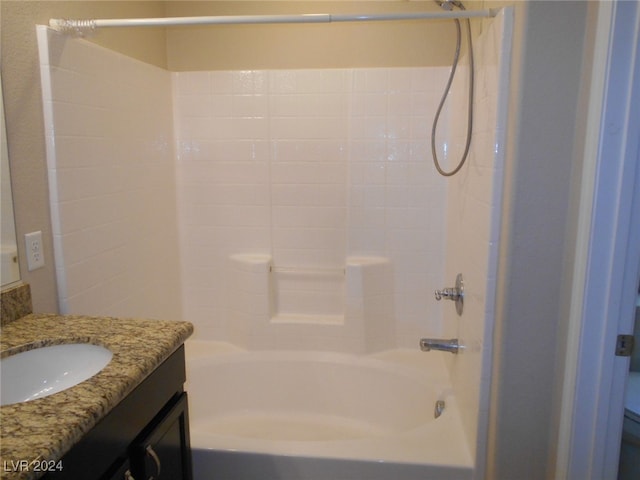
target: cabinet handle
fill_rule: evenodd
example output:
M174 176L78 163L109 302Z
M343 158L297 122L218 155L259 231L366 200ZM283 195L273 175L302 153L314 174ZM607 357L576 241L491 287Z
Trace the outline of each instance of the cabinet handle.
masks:
M135 479L132 475L129 470L127 470L124 475L124 480L135 480Z
M156 477L151 476L148 480L154 480L154 478L158 478L160 476L161 470L161 464L160 460L158 456L151 446L152 445L148 445L145 450L146 450L147 454L152 457L156 465Z

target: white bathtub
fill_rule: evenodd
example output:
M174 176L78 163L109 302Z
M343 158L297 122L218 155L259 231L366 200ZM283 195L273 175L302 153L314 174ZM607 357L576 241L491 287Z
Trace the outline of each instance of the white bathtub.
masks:
M356 480L405 480L449 479L460 480L472 478L473 466L441 353L397 350L366 356L358 356L331 352L245 351L228 344L213 342L187 341L187 385L195 480ZM435 400L444 400L446 405L441 417L434 419Z

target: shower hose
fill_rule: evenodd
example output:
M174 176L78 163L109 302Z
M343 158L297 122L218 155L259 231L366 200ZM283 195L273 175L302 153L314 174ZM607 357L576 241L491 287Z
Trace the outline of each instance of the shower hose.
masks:
M470 21L467 19L466 24L469 54L469 79L468 98L467 121L467 131L465 148L460 161L454 169L450 171L443 170L438 159L435 142L436 131L440 115L453 81L455 74L460 54L461 38L461 29L459 20L455 19L457 34L456 48L449 77L444 91L433 121L431 136L431 147L434 164L436 169L441 175L446 177L455 175L464 165L468 155L470 147L473 123L474 80L474 62L473 49L471 35Z

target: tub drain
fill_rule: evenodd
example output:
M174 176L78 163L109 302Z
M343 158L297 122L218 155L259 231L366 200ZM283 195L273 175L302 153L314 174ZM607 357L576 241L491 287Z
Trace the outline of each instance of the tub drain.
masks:
M434 413L434 418L438 418L443 413L445 406L445 401L443 400L438 400L435 402Z

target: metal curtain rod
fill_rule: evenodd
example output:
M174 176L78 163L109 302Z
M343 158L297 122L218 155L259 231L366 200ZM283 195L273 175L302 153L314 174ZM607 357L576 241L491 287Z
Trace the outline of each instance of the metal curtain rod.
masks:
M494 17L497 13L497 9L486 9L471 11L413 12L373 14L306 14L284 15L253 15L219 16L179 17L153 18L110 19L88 19L84 20L62 19L50 19L49 26L54 29L65 33L82 34L93 31L99 28L122 27L155 26L221 25L238 24L272 24L295 23L319 23L412 20L429 19L478 18Z

